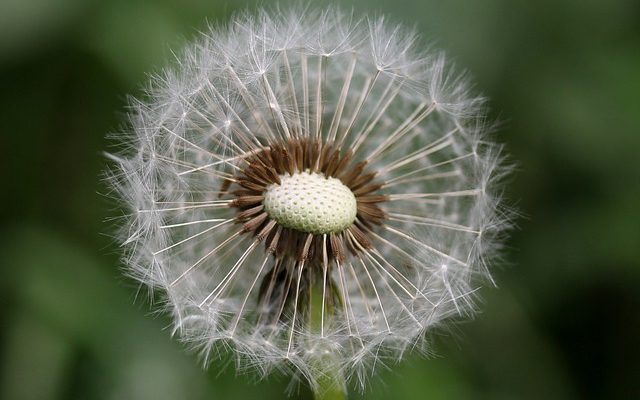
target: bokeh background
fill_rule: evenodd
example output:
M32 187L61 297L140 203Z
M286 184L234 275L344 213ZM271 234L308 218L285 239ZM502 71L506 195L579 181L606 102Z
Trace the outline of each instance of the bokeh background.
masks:
M483 312L475 320L455 325L453 333L434 336L434 358L412 357L377 374L364 395L352 394L353 399L640 399L640 3L636 0L485 0L481 1L365 0L343 4L358 11L380 12L415 26L473 76L477 90L490 97L493 117L504 122L498 136L518 165L506 194L523 215L507 244L506 262L493 271L500 289L484 288ZM147 72L156 71L207 22L220 22L249 3L229 0L0 0L0 398L5 399L281 399L289 381L282 377L256 383L254 377L238 376L221 361L206 370L167 332L168 318L151 315L144 293L139 296L136 284L120 276L117 252L107 220L116 206L100 194L106 191L100 175L108 161L102 154L111 147L105 136L123 124L127 94L140 94ZM292 398L309 398L310 393L302 386Z

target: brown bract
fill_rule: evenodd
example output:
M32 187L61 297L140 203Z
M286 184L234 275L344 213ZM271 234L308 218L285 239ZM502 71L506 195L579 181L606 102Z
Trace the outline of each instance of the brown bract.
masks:
M232 179L225 181L222 187L221 195L230 190L235 199L229 205L237 209L236 221L243 224L243 232L253 233L257 240L264 241L266 248L278 258L291 257L297 260L310 260L322 262L323 242L326 242L327 257L340 263L344 262L345 250L355 254L372 246L368 235L375 225L380 225L387 216L377 204L387 200L387 196L375 193L383 184L375 181L376 172L366 171L367 161L353 163L351 150L345 152L330 143L301 139L292 139L285 142L272 144L246 158L244 169ZM327 177L337 178L354 193L357 203L357 217L355 222L342 232L328 234L328 241L324 236L302 232L279 225L276 221L270 219L263 207L264 193L269 185L280 184L280 176L304 171L320 173ZM234 183L238 187L234 189L230 186Z

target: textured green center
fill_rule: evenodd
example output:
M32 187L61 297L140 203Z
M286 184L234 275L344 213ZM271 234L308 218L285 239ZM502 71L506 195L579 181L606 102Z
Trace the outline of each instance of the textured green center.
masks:
M308 233L318 234L335 233L341 232L352 224L356 218L357 210L356 198L349 188L338 179L325 176L321 174L304 172L280 176L281 183L268 186L263 199L264 208L269 217L285 227Z

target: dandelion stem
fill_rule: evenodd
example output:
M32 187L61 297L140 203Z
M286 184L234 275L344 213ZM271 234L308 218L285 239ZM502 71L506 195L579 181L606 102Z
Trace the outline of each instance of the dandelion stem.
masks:
M347 397L345 380L343 375L336 367L332 352L321 349L315 363L314 373L317 375L313 377L316 384L311 386L314 392L314 399L319 400L345 400ZM325 296L329 295L323 284L323 279L318 279L311 287L309 295L309 319L308 323L311 331L319 332L325 324L331 325L330 319L334 316L334 308L326 306L326 301Z
M337 377L334 375L329 375L327 374L317 379L317 388L314 394L314 400L346 400L347 396L344 387L343 377Z

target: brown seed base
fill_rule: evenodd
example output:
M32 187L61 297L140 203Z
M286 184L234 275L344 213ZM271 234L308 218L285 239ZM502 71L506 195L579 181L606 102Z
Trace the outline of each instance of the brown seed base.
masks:
M353 154L349 150L343 155L339 148L335 148L332 144L309 140L292 139L284 143L274 144L252 155L244 160L246 164L242 171L234 180L239 187L231 192L235 197L230 206L237 208L236 222L242 223L244 232L252 232L258 240L264 241L266 248L278 258L290 257L299 260L313 260L321 263L323 259L323 244L326 240L327 259L343 263L347 251L356 254L362 249L371 248L371 242L368 233L374 226L382 223L386 216L377 204L387 200L386 195L374 194L383 184L373 181L377 173L365 171L366 161L351 164ZM357 214L356 221L342 232L328 234L328 240L323 239L323 235L314 235L283 227L269 218L262 204L268 185L280 183L279 175L296 173L304 171L314 172L338 179L353 192L357 202ZM223 191L229 190L232 182L228 179L223 186Z

